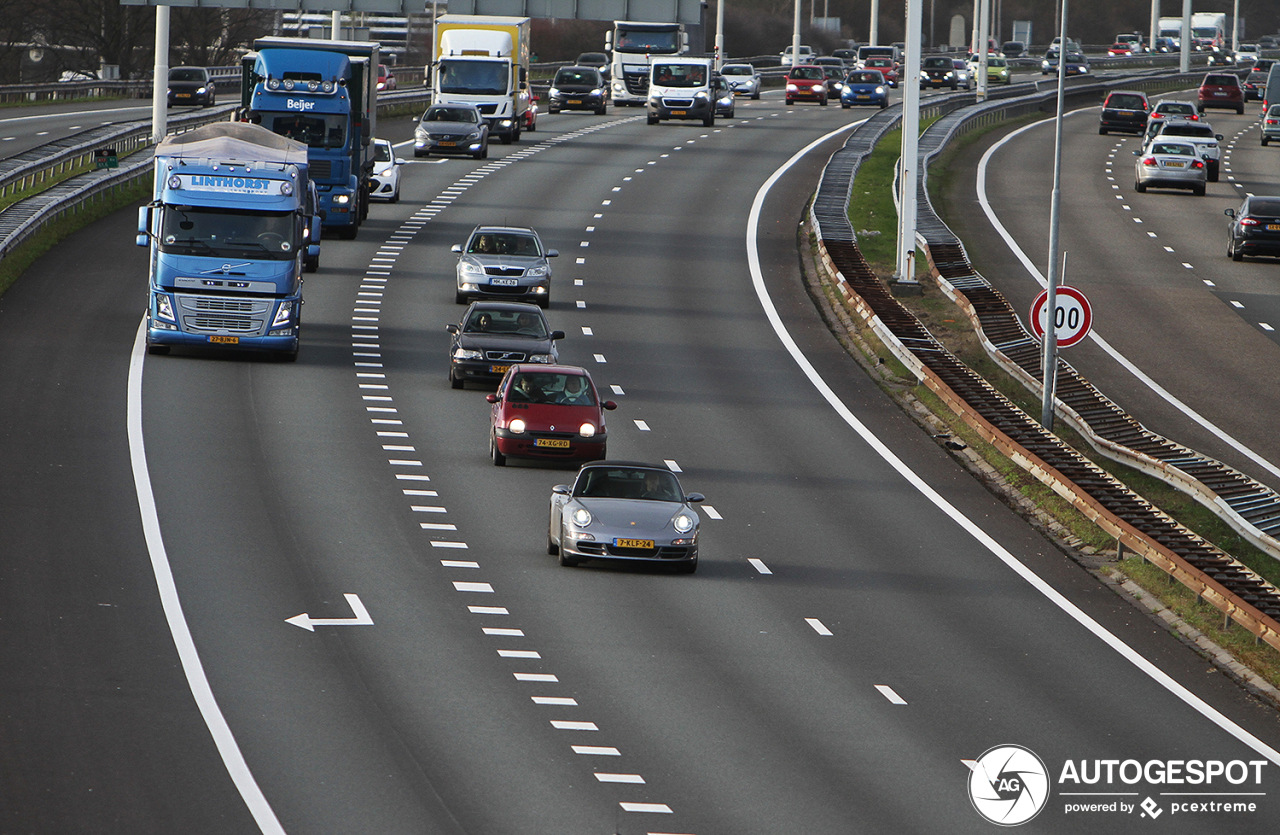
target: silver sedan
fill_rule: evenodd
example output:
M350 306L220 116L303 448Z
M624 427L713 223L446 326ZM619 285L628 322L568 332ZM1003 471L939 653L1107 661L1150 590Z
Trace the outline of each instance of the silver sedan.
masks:
M559 256L557 250L544 248L538 234L529 227L478 226L472 232L466 244L454 244L451 250L459 255L457 264L456 303L464 304L474 297L497 297L514 301L532 301L545 308L549 305L552 273L548 259Z
M1144 150L1134 152L1137 157L1135 164L1135 190L1141 193L1152 187L1190 189L1196 196L1203 196L1206 190L1207 172L1205 164L1199 157L1194 146L1190 144L1156 139Z
M685 495L674 473L667 466L625 461L599 461L582 466L573 485L556 485L551 492L548 534L548 553L559 556L560 565L571 566L590 559L650 562L671 565L688 574L697 569L700 518L691 505L705 500L698 492Z

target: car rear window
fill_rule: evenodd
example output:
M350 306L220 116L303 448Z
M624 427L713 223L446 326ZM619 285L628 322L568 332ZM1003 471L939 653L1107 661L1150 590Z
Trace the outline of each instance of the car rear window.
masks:
M1146 110L1146 103L1143 97L1131 94L1113 94L1108 98L1105 106L1110 109L1131 110Z
M1170 125L1163 131L1163 135L1208 138L1213 138L1214 134L1210 127L1202 125Z
M1191 146L1187 145L1167 143L1157 143L1153 145L1152 153L1166 155L1195 156L1195 151Z
M1273 217L1280 216L1280 200L1274 199L1262 199L1254 198L1250 200L1248 213L1251 215Z
M1280 116L1280 105L1272 105L1269 109L1267 113L1267 117L1275 117Z
M1238 86L1238 78L1233 75L1209 75L1204 78L1203 86Z
M1195 114L1195 106L1187 103L1170 103L1166 102L1157 106L1157 111L1166 114Z

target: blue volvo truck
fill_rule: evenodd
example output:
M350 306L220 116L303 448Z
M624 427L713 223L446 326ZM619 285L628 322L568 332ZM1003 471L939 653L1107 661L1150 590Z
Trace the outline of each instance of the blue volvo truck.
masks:
M270 351L291 362L298 354L304 261L308 261L314 210L306 146L251 124L223 121L164 139L155 150L154 199L139 211L138 245L149 247L149 301L146 342L150 354L168 353L172 346L209 346Z
M256 39L253 51L242 57L241 109L240 118L307 145L312 178L318 187L324 227L345 238L354 238L368 213L370 180L374 165L373 139L376 134L376 89L380 48L378 43L271 37Z

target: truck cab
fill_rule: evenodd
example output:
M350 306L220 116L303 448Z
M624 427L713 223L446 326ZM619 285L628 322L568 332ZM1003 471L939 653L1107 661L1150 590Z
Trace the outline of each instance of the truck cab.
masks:
M605 48L610 54L609 76L612 103L618 105L646 105L649 97L650 61L663 57L684 56L688 51L688 36L682 23L615 21L613 27L606 35Z
M700 119L705 127L712 127L715 121L715 99L713 87L714 62L710 59L680 57L651 59L648 93L648 124L652 125L668 119Z
M312 179L316 182L324 227L334 229L341 237L354 238L368 211L368 184L373 166L372 137L376 128L376 80L379 47L377 43L310 40L290 38L260 38L254 43L257 50L242 57L242 119L307 145Z
M472 104L478 109L488 125L490 134L506 145L518 140L532 99L529 81L529 18L475 15L442 15L437 22L437 38L435 51L433 104Z

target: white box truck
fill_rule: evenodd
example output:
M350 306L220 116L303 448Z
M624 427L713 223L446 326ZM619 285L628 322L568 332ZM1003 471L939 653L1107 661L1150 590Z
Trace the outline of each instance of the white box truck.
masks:
M433 67L433 103L473 103L488 123L491 135L497 136L505 145L518 140L530 100L529 77L530 48L529 43L530 19L526 17L445 14L438 18Z

